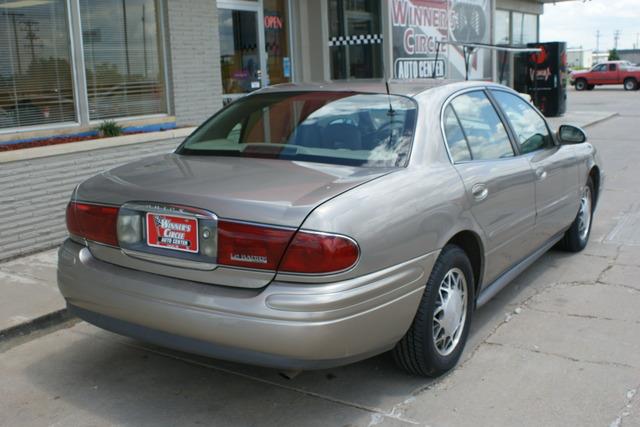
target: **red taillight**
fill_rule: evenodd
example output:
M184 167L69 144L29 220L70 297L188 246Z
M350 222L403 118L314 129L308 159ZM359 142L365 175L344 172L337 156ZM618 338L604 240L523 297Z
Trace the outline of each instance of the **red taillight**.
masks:
M117 221L119 208L115 207L75 202L70 202L67 207L66 217L67 227L71 234L93 241L114 246L118 246L117 231Z
M219 221L218 226L218 264L231 266L271 270L276 270L279 262L295 230L274 228L242 223Z
M350 268L357 262L359 255L359 249L355 241L344 236L329 234L299 231L289 246L279 267L279 271L284 272L312 274L323 274L339 272Z
M288 273L319 274L333 273L345 270L355 265L359 256L359 248L354 241L346 237L337 235L302 231L298 231L251 224L220 221L218 225L218 264L222 265L269 270L276 270Z

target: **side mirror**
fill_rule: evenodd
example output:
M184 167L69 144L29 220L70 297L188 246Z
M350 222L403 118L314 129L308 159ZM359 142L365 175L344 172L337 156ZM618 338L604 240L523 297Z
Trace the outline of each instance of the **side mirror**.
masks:
M578 144L583 143L587 141L587 137L584 131L580 128L575 126L569 125L561 125L558 131L558 138L562 144Z

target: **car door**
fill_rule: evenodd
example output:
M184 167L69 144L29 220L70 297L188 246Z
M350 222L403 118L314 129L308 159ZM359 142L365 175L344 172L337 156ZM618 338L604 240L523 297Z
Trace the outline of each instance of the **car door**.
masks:
M590 73L592 77L589 80L589 84L605 84L607 80L606 75L608 71L608 67L607 64L601 64L593 68L592 72Z
M490 283L502 273L529 254L532 250L529 237L533 231L535 224L535 192L534 175L528 160L517 156L505 126L484 90L475 90L460 94L450 100L443 111L443 127L447 144L451 159L465 186L470 204L472 214L484 232L486 240L485 255L485 283Z
M605 80L607 84L617 84L622 82L619 82L619 69L617 64L613 63L608 65L608 70L606 73Z
M513 132L520 155L528 160L535 175L535 196L536 214L535 241L537 246L543 245L569 225L573 220L578 210L578 166L571 147L557 145L545 120L535 108L518 95L503 90L491 90L492 96L506 117Z

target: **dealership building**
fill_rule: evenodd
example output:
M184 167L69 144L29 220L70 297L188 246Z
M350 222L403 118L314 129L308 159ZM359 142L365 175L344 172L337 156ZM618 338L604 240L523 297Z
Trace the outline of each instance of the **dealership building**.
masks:
M265 86L289 82L370 79L463 78L467 69L472 79L513 81L513 54L480 49L466 62L460 43L471 42L521 46L538 40L540 15L547 0L105 0L0 0L0 145L59 135L91 133L104 120L114 120L130 130L153 130L196 125L230 101Z

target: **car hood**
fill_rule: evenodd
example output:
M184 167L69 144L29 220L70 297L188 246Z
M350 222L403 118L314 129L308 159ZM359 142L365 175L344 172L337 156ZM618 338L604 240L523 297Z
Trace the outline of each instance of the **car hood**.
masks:
M269 159L201 156L186 156L175 153L152 157L118 167L89 179L78 187L75 198L82 201L120 205L129 202L145 202L168 203L200 208L208 210L223 218L287 226L300 226L308 214L320 204L350 189L396 170L396 168L369 168Z

